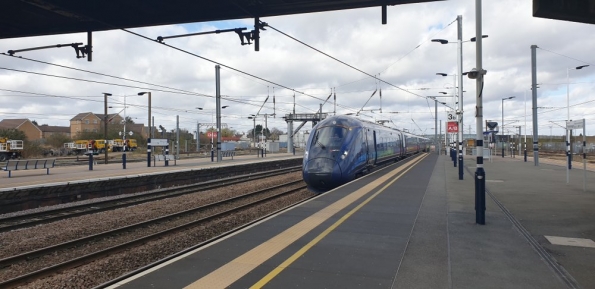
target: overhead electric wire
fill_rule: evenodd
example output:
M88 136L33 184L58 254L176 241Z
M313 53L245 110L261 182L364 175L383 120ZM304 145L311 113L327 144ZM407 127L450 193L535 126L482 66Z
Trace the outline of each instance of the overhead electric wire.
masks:
M328 57L340 63L349 67L366 75L384 83L398 89L417 96L420 97L424 98L424 96L419 95L412 92L408 91L393 84L378 78L374 75L368 73L364 71L342 61L322 51L307 44L302 41L295 38L267 24L267 28L268 27L289 38L295 41Z
M293 91L303 95L308 96L315 99L324 100L320 98L298 90L290 88L286 86L263 78L240 70L232 67L210 59L196 54L180 48L167 44L163 42L159 42L146 36L140 34L126 29L121 29L121 30L134 35L145 39L155 43L163 45L170 48L190 55L204 60L221 66L229 69L249 76L271 84ZM347 107L342 108L349 109L354 110L354 109Z
M543 48L538 46L537 48L541 49L554 54L568 58L579 62L587 64L592 65L591 63L581 60L559 53Z
M196 94L209 97L214 97L206 94L200 94L193 92L174 88L156 84L149 83L131 79L120 77L92 71L67 66L43 61L29 58L20 56L8 55L4 53L0 53L0 55L9 56L18 59L26 60L54 66L73 70L85 72L98 75L117 79L134 82L142 84L148 85L175 90L192 94Z
M37 72L34 72L22 70L3 67L0 67L0 69L31 74L51 77L79 81L93 83L130 88L163 92L188 95L203 96L212 97L214 96L210 96L196 93L185 93L174 91L170 91L152 88L141 87L121 84L112 83L99 81L82 79L78 78L62 76Z
M430 40L436 35L444 30L458 20L455 19L450 23L446 26L431 36L420 43L414 48L408 52L396 61L380 72L381 73L387 70L394 65L400 61L419 48L424 44ZM365 78L358 80L336 86L337 87L348 85L357 82L367 79L368 78Z

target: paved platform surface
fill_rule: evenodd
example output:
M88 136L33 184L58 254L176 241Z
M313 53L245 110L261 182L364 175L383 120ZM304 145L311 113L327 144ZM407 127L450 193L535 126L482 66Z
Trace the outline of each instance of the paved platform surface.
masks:
M137 162L127 162L125 170L121 163L112 162L107 164L99 163L93 166L93 171L89 170L88 162L84 165L79 165L57 166L51 169L48 176L45 169L29 170L20 170L12 172L12 177L8 179L8 172L0 171L0 190L31 186L42 186L54 183L59 183L86 180L111 178L156 173L161 173L185 170L206 168L216 166L220 166L244 164L261 162L265 163L269 161L293 158L302 158L302 155L294 155L283 153L277 153L273 154L269 153L264 158L253 155L245 155L225 158L220 162L211 162L210 158L185 158L175 161L169 161L169 166L166 167L164 161L151 162L151 167L147 167L147 161Z
M237 233L206 248L189 253L152 270L130 278L112 287L125 288L513 288L595 288L595 173L587 171L587 188L583 191L583 172L575 168L571 172L570 183L566 184L566 172L564 166L550 165L544 161L537 167L521 158L495 158L485 163L487 196L486 225L475 224L474 195L474 158L467 156L464 180L458 180L458 170L446 155L429 154L408 170L389 168L376 172Z

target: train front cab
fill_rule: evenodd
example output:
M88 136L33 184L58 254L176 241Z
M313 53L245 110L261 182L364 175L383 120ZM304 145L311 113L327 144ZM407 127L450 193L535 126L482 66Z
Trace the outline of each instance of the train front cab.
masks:
M324 191L334 188L347 182L353 179L357 173L363 170L368 160L364 138L360 127L347 127L334 124L315 128L306 147L306 153L304 157L303 170L303 176L310 189L316 191Z

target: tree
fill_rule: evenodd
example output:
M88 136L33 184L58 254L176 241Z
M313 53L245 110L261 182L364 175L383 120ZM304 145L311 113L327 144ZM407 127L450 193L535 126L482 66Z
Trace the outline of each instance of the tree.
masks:
M20 130L14 129L0 129L0 137L6 138L14 140L23 140L23 141L27 140L27 138L24 132Z
M270 134L270 138L273 140L279 140L279 136L285 133L279 129L275 128L272 128Z
M48 145L54 148L62 148L65 142L66 143L71 142L71 140L68 136L61 134L51 134L46 140L47 145Z
M33 120L32 123L33 124L37 126L39 126L36 120Z
M256 138L258 138L258 136L262 135L263 130L263 126L259 124L260 125L256 125L255 129L256 130L253 129L249 130L247 136L252 139L255 137L253 136L256 134ZM254 134L254 130L255 132L255 134Z

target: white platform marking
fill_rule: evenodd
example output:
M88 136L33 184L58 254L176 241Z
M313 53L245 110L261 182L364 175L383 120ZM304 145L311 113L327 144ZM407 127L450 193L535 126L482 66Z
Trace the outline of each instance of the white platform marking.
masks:
M576 238L572 238L553 236L545 236L551 244L555 245L572 246L580 247L595 248L595 243L594 241L590 239Z

